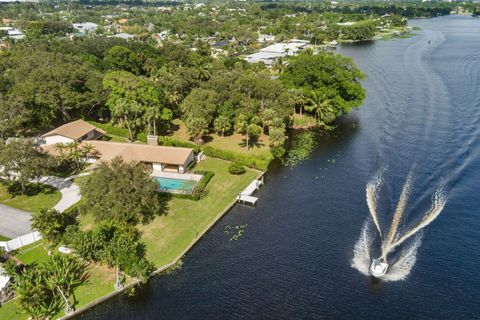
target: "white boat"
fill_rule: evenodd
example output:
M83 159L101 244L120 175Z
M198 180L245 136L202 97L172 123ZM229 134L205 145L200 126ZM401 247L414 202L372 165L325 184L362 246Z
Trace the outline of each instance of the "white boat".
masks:
M370 268L370 274L375 277L378 278L382 277L387 271L389 266L383 258L376 258L378 259L373 259Z

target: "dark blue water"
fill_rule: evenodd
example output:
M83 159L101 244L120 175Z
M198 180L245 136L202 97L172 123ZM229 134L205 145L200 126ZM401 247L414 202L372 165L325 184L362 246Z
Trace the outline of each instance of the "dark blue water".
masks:
M480 176L480 19L461 16L451 16L410 22L422 29L412 38L342 46L338 52L351 57L368 76L364 84L367 91L367 98L363 107L342 120L336 132L321 140L311 159L293 168L275 167L268 173L265 186L258 194L260 199L256 208L237 206L185 257L182 269L175 274L154 279L134 298L120 296L84 314L82 319L374 319L480 319L480 196L478 189ZM416 221L430 204L431 195L442 184L445 188L448 200L442 214L425 229L415 265L406 280L394 282L375 282L351 267L352 251L369 213L365 199L365 185L380 168L384 169L385 190L380 199L384 209L380 212L382 223L387 225L395 205L406 177L410 174L412 178L412 189L407 208L405 228ZM226 225L248 224L246 231L238 241L229 241L223 232Z

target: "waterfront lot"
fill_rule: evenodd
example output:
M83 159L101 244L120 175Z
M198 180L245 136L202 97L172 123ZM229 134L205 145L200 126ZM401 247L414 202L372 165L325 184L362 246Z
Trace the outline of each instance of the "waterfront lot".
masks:
M148 257L158 268L174 262L184 254L189 248L234 202L238 194L254 179L261 173L248 168L246 173L242 175L232 175L228 173L229 162L223 160L208 158L197 165L196 170L211 171L216 173L207 186L208 193L206 197L198 201L176 198L167 199L165 214L157 217L150 223L139 228L143 233L143 238L147 247ZM75 293L78 302L76 309L113 291L115 276L114 271L104 267L92 264L90 268L90 279L88 284L81 287ZM0 307L0 319L27 319L27 315L17 313L18 309L13 301ZM18 255L29 263L36 259L44 259L46 254L46 248L41 244L32 249L23 251ZM91 216L81 216L81 228L89 228L95 222Z

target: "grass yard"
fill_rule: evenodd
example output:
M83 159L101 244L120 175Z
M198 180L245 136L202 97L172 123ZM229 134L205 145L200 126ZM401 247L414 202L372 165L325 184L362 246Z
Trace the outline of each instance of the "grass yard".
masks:
M0 241L6 241L10 240L10 238L0 235Z
M205 145L224 150L238 152L254 156L260 156L265 158L269 158L271 157L269 145L269 139L268 135L262 134L256 143L250 146L248 150L245 147L245 136L236 133L223 137L217 134L211 133L205 139ZM179 119L172 120L172 122L176 129L173 131L172 138L185 141L189 141L189 138L185 124Z
M295 114L293 117L293 128L296 129L309 128L317 126L318 124L317 120L314 117L307 114L299 115L301 114Z
M143 239L147 245L148 258L158 267L170 263L188 247L196 237L201 235L206 228L217 218L246 186L251 183L253 179L257 177L259 173L256 171L247 169L246 173L242 175L230 175L227 170L229 162L217 159L210 158L199 163L196 169L201 170L213 171L215 175L207 186L208 194L205 198L197 201L176 198L172 198L169 203L168 215L158 217L152 222L139 228L143 233Z
M45 185L40 185L40 189L39 192L33 195L21 195L15 196L10 194L7 190L7 186L0 184L0 203L8 206L27 211L32 212L38 212L44 208L51 208L59 202L61 198L61 193L56 189L52 187Z
M29 245L23 247L19 249L15 256L25 264L29 264L34 262L41 263L48 260L48 251L49 249L46 240L41 240L36 242Z

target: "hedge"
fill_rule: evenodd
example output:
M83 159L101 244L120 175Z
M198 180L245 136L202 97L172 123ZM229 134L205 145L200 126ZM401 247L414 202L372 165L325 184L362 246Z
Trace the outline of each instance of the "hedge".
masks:
M257 169L262 171L266 171L270 162L272 159L272 157L267 158L259 156L248 155L236 152L229 151L215 148L210 146L203 146L202 151L208 156L234 162L238 162L240 164L250 168Z
M102 123L94 121L87 121L91 124L105 131L109 134L122 137L129 139L129 134L128 129L124 128L120 128L108 123ZM147 136L145 133L141 132L136 134L136 140L143 142L147 142Z
M161 136L160 135L158 140L160 145L167 146L174 146L179 147L192 148L197 153L199 152L201 148L197 145L191 142L179 140L169 137Z
M172 196L176 198L187 199L195 201L199 200L207 195L207 193L205 189L210 180L215 176L214 172L208 171L194 171L195 174L199 174L203 175L203 176L199 182L198 182L193 191L192 194L172 194Z

